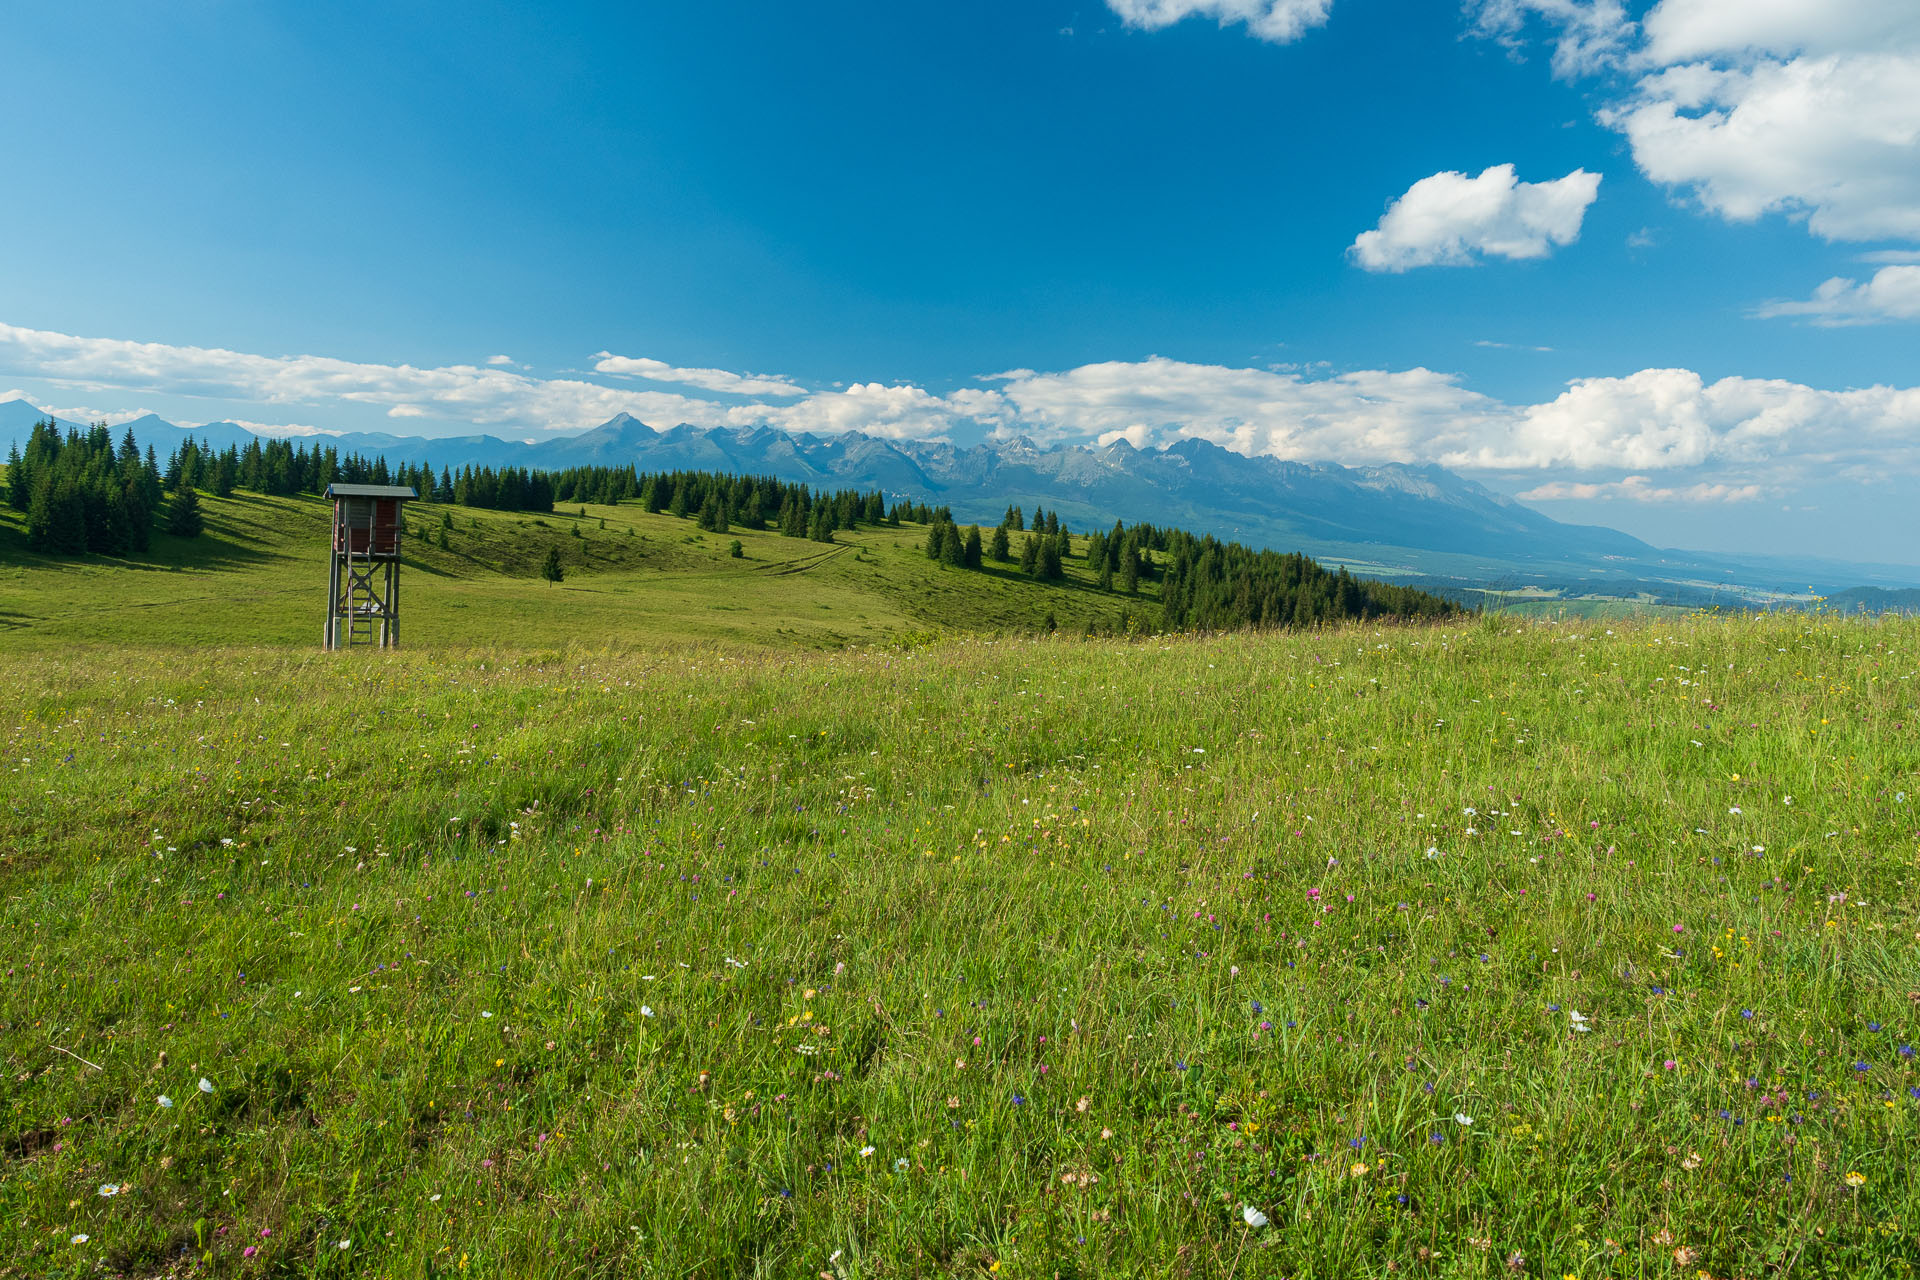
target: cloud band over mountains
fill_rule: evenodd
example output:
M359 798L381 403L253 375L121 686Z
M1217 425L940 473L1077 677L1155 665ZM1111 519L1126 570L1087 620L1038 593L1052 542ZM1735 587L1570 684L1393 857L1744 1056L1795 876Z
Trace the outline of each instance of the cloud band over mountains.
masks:
M1797 482L1853 476L1920 475L1920 388L1873 387L1832 391L1780 380L1730 377L1710 382L1688 369L1657 369L1577 380L1550 401L1515 405L1465 387L1458 375L1425 369L1356 371L1315 378L1292 372L1185 362L1162 357L1094 363L1059 372L1009 371L942 395L913 385L869 383L810 393L788 379L683 369L636 357L631 365L673 374L681 385L709 384L727 399L531 374L488 364L421 367L84 337L0 323L0 371L79 391L188 397L219 403L227 416L257 420L262 405L319 420L349 404L383 411L391 417L533 433L583 430L624 412L656 426L767 426L822 435L858 431L889 438L938 438L965 431L1031 436L1044 443L1127 441L1142 448L1197 437L1244 454L1306 461L1435 463L1460 470L1557 472L1607 486L1606 495L1664 502L1683 492L1734 501ZM1582 488L1553 488L1562 476L1533 491L1539 496L1583 496ZM1628 480L1652 471L1676 480L1663 488ZM755 399L745 389L757 383L773 389L776 399Z

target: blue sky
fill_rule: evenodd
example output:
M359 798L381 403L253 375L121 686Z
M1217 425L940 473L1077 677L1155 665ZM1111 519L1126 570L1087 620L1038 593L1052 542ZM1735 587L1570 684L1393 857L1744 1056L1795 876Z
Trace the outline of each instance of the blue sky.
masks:
M280 428L535 436L590 427L623 407L654 424L763 421L805 430L1163 444L1191 433L1246 451L1346 462L1440 461L1562 518L1609 524L1667 544L1920 562L1920 390L1920 11L1908 0L1471 0L1114 0L1077 3L321 6L189 3L49 6L10 14L0 136L14 195L0 206L0 386L71 416L234 420Z

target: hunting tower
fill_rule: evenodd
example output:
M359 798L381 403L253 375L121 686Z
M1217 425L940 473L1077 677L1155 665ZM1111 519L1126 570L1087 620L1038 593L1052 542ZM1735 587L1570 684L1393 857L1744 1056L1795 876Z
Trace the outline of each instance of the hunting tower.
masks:
M333 506L329 562L329 602L324 647L329 650L357 645L399 646L398 587L403 504L418 496L411 486L334 484L325 491Z

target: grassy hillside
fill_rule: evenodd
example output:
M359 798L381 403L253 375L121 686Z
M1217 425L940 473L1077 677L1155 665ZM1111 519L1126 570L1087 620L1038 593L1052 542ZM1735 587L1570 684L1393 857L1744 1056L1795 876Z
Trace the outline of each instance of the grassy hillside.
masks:
M1134 596L1099 589L1081 561L1069 562L1065 584L1036 583L1007 565L980 572L944 568L923 557L924 526L842 531L832 546L763 533L702 534L690 520L644 513L637 504L576 507L541 516L411 504L410 526L433 537L409 536L402 578L402 636L407 646L444 649L503 643L552 646L580 640L615 645L717 640L754 645L836 647L958 630L983 634L1041 631L1050 612L1062 630L1114 627L1124 612L1157 614L1153 583ZM177 648L208 643L319 645L326 604L327 505L317 498L203 497L207 533L191 541L156 534L151 554L130 560L54 560L28 552L19 513L0 510L0 632L10 649L48 651L97 640ZM549 548L560 548L567 576L557 587L539 580L539 567ZM452 518L445 548L438 546L443 515ZM743 543L744 559L728 557L732 540Z
M534 611L479 631L495 648L343 655L261 646L182 651L188 608L165 604L161 643L47 648L47 636L133 635L150 587L115 613L77 586L0 646L8 790L0 815L0 1275L785 1276L1913 1276L1920 1253L1920 1078L1912 1052L1920 1019L1919 624L1787 618L1333 632L1128 643L1030 639L815 653L759 647L559 646ZM589 545L610 567L563 589L631 635L670 631L623 566L613 520ZM433 625L449 627L508 597L459 570L460 538L409 585ZM748 605L772 547L738 569L647 525L628 554L687 577L724 574ZM838 616L914 552L879 539L812 572ZM312 614L311 568L277 551L235 566ZM283 530L310 506L237 502L220 515ZM197 567L120 571L114 582L215 584ZM34 603L100 569L27 569ZM803 622L790 603L756 634ZM270 613L240 600L217 619Z

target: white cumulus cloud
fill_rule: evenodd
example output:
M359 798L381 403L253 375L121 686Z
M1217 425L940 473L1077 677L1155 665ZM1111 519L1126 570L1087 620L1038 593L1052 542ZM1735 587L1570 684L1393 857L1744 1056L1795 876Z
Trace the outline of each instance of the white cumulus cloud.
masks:
M1702 207L1730 221L1746 222L1774 212L1805 219L1811 232L1827 240L1920 239L1920 52L1866 52L1775 60L1767 57L1740 67L1692 61L1643 77L1630 100L1602 110L1600 119L1626 136L1638 167L1652 180L1689 191Z
M1810 479L1920 477L1920 388L1870 387L1833 391L1780 380L1727 377L1711 383L1689 369L1646 369L1625 376L1580 379L1538 404L1508 402L1471 389L1455 374L1423 368L1340 372L1241 368L1164 358L1100 362L1060 371L1012 370L950 393L870 381L779 400L710 399L472 366L428 368L82 337L0 324L0 373L133 398L148 394L226 402L220 415L253 426L247 405L300 406L298 420L315 422L346 405L375 407L405 420L418 414L488 428L508 423L526 433L592 427L624 410L656 426L764 426L827 435L856 431L889 438L930 439L983 428L1002 437L1025 432L1046 443L1127 442L1143 449L1197 438L1246 455L1299 461L1435 463L1472 473L1543 471L1542 482L1612 485L1595 493L1643 501L1736 501L1756 484L1770 493ZM273 425L271 434L317 434L333 427ZM86 420L124 416L91 408L63 415Z
M1397 271L1432 265L1467 265L1485 257L1534 260L1578 239L1586 210L1596 198L1601 176L1580 168L1552 182L1519 182L1513 164L1488 167L1475 178L1450 170L1421 179L1391 205L1377 227L1358 236L1349 251L1354 261L1370 272Z
M597 355L596 372L641 377L649 380L695 387L707 391L739 395L804 396L808 391L789 379L775 375L738 374L721 369L676 367L656 359L616 356L604 350Z
M1648 178L1684 194L1712 214L1738 223L1778 214L1805 221L1811 233L1829 240L1920 239L1920 4L1912 0L1658 0L1636 25L1617 0L1474 0L1475 31L1515 46L1533 19L1559 31L1553 70L1566 79L1602 71L1631 71L1637 78L1629 90L1610 93L1597 118L1626 138L1637 167Z
M1331 0L1107 0L1108 6L1130 26L1151 30L1163 28L1195 16L1215 19L1222 27L1243 22L1253 36L1275 43L1287 43L1327 21Z
M1468 7L1475 17L1475 33L1497 39L1511 49L1519 48L1521 35L1531 20L1539 19L1559 29L1552 65L1555 75L1567 77L1599 70L1618 62L1627 50L1636 27L1619 0L1482 0Z
M1920 265L1891 265L1884 267L1864 284L1843 276L1827 280L1805 301L1776 301L1760 307L1755 314L1764 317L1805 317L1818 326L1835 327L1920 319Z
M1655 486L1646 476L1630 475L1621 480L1595 483L1556 481L1514 495L1522 501L1582 500L1624 500L1648 503L1679 503L1693 505L1755 501L1767 495L1764 487L1758 484L1699 483L1680 487Z
M1920 43L1920 7L1907 0L1663 0L1648 13L1642 23L1646 39L1645 59L1663 65L1716 56L1817 54L1867 51Z
M1355 372L1315 379L1293 373L1189 363L1156 357L1140 362L1106 362L1055 373L1017 372L1003 380L1009 415L1003 434L1026 432L1046 441L1124 439L1139 448L1198 438L1244 454L1302 461L1435 463L1467 471L1559 470L1581 473L1701 473L1690 481L1731 486L1817 475L1920 475L1920 388L1874 387L1835 392L1780 380L1728 377L1712 383L1685 369L1648 369L1627 376L1579 379L1550 401L1514 405L1466 388L1457 376L1424 369Z
M542 379L500 367L463 365L433 367L346 361L324 356L266 356L229 350L78 336L0 323L0 374L17 372L73 387L157 393L259 404L316 406L343 403L379 408L392 418L438 417L486 427L511 426L540 431L586 429L625 411L650 424L709 427L763 424L818 433L858 430L898 438L943 435L959 422L997 419L1004 406L997 392L970 389L939 397L920 388L864 383L833 392L810 393L785 379L673 368L656 361L629 361L635 373L666 372L683 385L739 396L774 396L776 400L722 401L665 391L611 387L579 379ZM623 359L602 354L601 363Z

